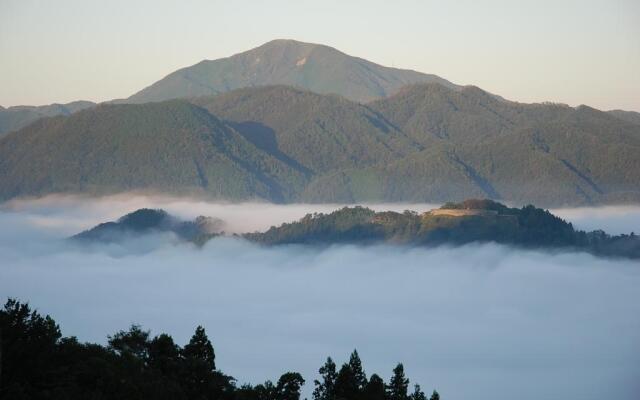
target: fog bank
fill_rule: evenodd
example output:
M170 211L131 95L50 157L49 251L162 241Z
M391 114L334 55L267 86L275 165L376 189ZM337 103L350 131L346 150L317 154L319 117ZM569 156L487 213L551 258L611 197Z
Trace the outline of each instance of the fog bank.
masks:
M75 198L60 198L5 204L0 212L0 294L30 301L33 306L55 318L65 335L76 335L81 340L105 343L106 336L137 322L154 333L167 332L184 345L198 324L204 325L216 349L216 364L227 373L253 383L276 378L288 369L301 372L307 381L304 392L309 396L319 367L329 354L341 363L357 347L368 374L376 372L388 380L395 362L402 361L410 379L429 391L437 388L446 399L638 399L640 387L640 266L634 261L599 259L583 253L544 254L488 244L460 247L427 249L384 246L336 246L325 249L297 246L262 248L240 240L225 238L215 239L200 250L188 245L178 245L166 236L150 236L130 243L128 249L98 248L83 250L66 245L60 238L140 207L159 207L188 218L201 214L222 218L236 231L260 229L316 211L330 211L340 205L296 205L292 206L216 204L164 198L125 197L86 201ZM639 215L635 210L608 219L604 209L563 211L565 217L571 215L575 224L620 226ZM429 205L395 205L395 209L430 209Z

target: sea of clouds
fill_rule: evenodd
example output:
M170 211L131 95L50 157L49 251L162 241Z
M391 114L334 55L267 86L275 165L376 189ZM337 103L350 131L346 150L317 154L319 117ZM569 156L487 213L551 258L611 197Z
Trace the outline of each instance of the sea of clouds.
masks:
M154 333L167 332L184 345L198 324L204 325L216 349L216 365L242 382L274 380L287 370L300 371L307 380L305 394L310 395L318 369L328 355L342 363L356 347L369 374L376 372L388 379L396 362L402 361L410 379L429 391L435 388L447 399L637 399L640 392L640 262L598 258L582 253L543 253L490 244L429 249L391 246L335 246L323 249L301 246L260 247L234 238L216 238L201 249L178 243L169 235L146 236L126 244L81 248L66 243L63 238L141 207L161 208L184 218L206 215L225 219L227 232L255 231L299 218L310 212L329 212L341 205L310 205L232 204L140 195L125 195L98 199L62 196L6 203L0 206L0 296L23 299L56 319L65 335L76 335L80 340L105 343L106 336L137 322ZM606 207L602 208L554 210L582 230L602 228L612 233L640 232L640 207ZM427 211L434 205L370 205L376 209Z

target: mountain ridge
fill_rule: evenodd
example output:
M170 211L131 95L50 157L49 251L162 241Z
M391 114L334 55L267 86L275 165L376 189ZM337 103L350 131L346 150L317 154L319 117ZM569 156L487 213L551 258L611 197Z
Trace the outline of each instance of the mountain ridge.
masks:
M203 61L173 72L124 100L118 101L137 103L198 96L213 95L244 87L284 84L309 90L322 94L338 94L355 101L365 102L388 95L406 84L425 81L436 82L452 87L458 87L446 80L435 75L413 71L382 66L358 57L354 57L326 45L301 42L289 39L276 39L255 48L224 58Z
M89 101L80 100L63 104L57 103L41 106L26 106L28 105L13 106L5 108L0 105L0 137L9 132L18 130L43 117L50 117L58 115L70 115L78 111L95 106L97 104Z
M290 39L275 39L250 50L213 60L205 59L193 65L176 70L127 98L107 101L102 103L139 103L214 95L245 87L266 86L282 84L322 94L336 94L360 103L368 103L393 95L407 86L419 83L439 83L446 87L463 91L474 87L456 85L438 76L413 70L383 66L359 57L354 57L327 45L303 42ZM5 108L0 106L0 136L12 131L18 130L43 117L59 115L68 115L85 108L95 106L93 102L77 101L65 104L56 103L45 106L17 106ZM610 110L610 114L621 120L640 125L640 113L620 110ZM498 100L509 101L497 95L489 94Z
M256 197L284 201L292 190L304 182L304 174L254 147L235 130L201 108L182 100L171 100L166 102L137 105L103 105L68 116L60 116L38 120L21 131L11 133L0 140L0 197L7 199L21 194L38 195L54 192L84 192L102 194L134 190L145 190L188 193L207 192L214 195L231 199Z
M540 104L531 105L500 100L476 87L455 90L434 83L414 85L389 98L362 105L334 95L324 95L282 85L240 89L221 95L143 104L104 104L69 116L49 117L0 139L0 199L64 192L103 194L136 190L203 195L217 199L236 200L262 199L277 202L336 202L356 203L376 201L435 202L483 196L519 204L533 202L545 206L610 204L640 202L640 127L591 108Z

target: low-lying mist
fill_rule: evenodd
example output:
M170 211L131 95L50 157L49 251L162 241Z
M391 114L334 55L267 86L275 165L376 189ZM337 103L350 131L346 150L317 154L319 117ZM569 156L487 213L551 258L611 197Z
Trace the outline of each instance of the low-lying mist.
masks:
M62 238L141 207L161 208L186 219L203 214L226 220L229 232L253 231L302 217L306 212L331 211L340 205L216 204L198 201L142 196L115 196L101 199L58 197L4 204L0 209L0 294L28 301L41 312L53 315L65 335L76 335L82 341L106 342L106 336L137 322L154 333L167 332L184 345L198 324L204 325L216 349L216 363L224 372L254 383L276 378L288 369L301 372L307 381L305 392L309 397L317 370L329 354L341 362L357 347L369 374L376 372L388 379L396 362L403 361L409 377L429 391L435 388L447 399L636 399L640 393L640 265L634 261L601 259L582 253L545 254L489 244L429 249L386 246L338 246L322 249L300 246L260 247L234 238L216 238L200 249L176 242L169 236L149 236L130 241L125 249L108 246L83 249L67 244ZM558 213L582 229L602 228L612 233L640 231L640 208L607 208L562 210ZM424 205L374 205L375 209L426 210L434 206Z

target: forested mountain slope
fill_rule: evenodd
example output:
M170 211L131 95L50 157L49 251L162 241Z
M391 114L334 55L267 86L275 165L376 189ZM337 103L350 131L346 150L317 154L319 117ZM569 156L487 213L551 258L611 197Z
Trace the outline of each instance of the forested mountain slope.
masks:
M259 198L277 202L359 202L376 201L437 202L481 196L521 204L533 202L542 206L581 205L640 201L640 126L585 106L575 108L553 104L523 104L500 99L473 86L454 90L436 83L408 86L391 97L363 105L335 95L323 95L283 85L241 89L220 95L146 104L103 105L68 116L43 119L0 140L0 199L65 192L109 193L136 190L199 194L219 199L244 200Z
M66 117L57 117L40 120L21 131L10 134L0 141L0 197L5 199L21 195L39 195L55 192L85 192L98 194L137 190L148 190L182 194L197 193L232 199L265 198L277 201L289 201L301 189L306 180L304 172L262 151L246 140L239 133L210 114L205 110L184 101L174 101L136 105L104 105Z

